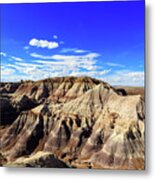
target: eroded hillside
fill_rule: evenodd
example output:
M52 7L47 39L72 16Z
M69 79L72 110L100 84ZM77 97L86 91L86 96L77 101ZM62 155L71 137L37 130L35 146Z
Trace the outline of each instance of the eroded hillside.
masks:
M1 154L0 155L0 164L4 166L53 167L67 167L88 168L121 169L144 169L144 134L145 130L144 123L145 118L144 109L144 101L141 95L129 95L123 91L119 91L105 82L87 77L63 77L61 78L53 78L35 82L29 81L18 83L2 83L0 88L1 96L1 108L0 145Z

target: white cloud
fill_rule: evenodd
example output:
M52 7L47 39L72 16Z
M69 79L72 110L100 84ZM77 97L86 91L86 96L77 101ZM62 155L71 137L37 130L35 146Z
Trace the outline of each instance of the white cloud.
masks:
M23 59L18 57L7 55L6 53L2 52L0 52L0 55L4 57L8 57L9 60L22 61L23 61Z
M24 50L28 50L30 47L28 46L24 46Z
M101 77L110 72L110 69L99 68L97 65L97 59L100 55L96 53L90 53L83 55L65 55L57 54L50 56L45 56L40 54L34 53L29 54L33 57L38 58L35 60L30 60L29 59L30 63L26 63L22 61L15 61L11 64L7 64L7 67L4 68L13 68L16 73L13 75L14 77L14 81L20 81L21 79L25 80L28 79L35 80L42 79L50 77L61 76L76 75L78 76L85 75L93 77ZM2 78L4 81L4 79L9 81L13 80L12 76L6 75L5 77L4 74Z
M34 61L37 63L41 63L55 65L60 65L67 66L69 68L83 68L89 70L94 70L98 67L94 64L96 64L96 57L97 59L100 55L96 53L90 53L83 55L65 55L57 54L50 56L46 56L35 53L33 53L29 54L33 57L42 59ZM43 61L43 59L45 59L48 61Z
M35 58L44 59L52 59L52 56L48 56L42 55L35 53L30 53L30 56Z
M76 48L64 48L59 52L64 53L72 52L75 53L84 53L88 52L88 51Z
M47 72L48 68L46 66L46 68L41 65L32 63L15 62L15 64L7 64L7 67L10 68L14 68L16 72L17 73L13 76L15 76L15 80L13 81L20 81L21 79L26 80L26 79L29 80L35 80L42 79L46 77L47 77L48 71ZM10 80L11 76L5 77L3 75L3 79L8 79L9 82Z
M46 78L50 77L61 76L69 76L67 75L76 76L89 76L100 79L111 84L112 85L126 85L139 86L143 86L144 84L144 72L142 71L135 71L123 70L112 72L112 70L110 69L105 69L102 67L98 67L96 63L92 60L87 61L73 61L69 62L66 60L49 61L45 60L37 60L32 63L16 62L13 63L15 64L7 64L7 66L2 66L2 80L13 81L20 81L21 79L26 80L26 79L37 80Z
M96 65L96 58L100 56L99 54L95 53L91 53L84 55L66 55L56 54L52 56L44 56L34 53L36 54L31 54L33 57L45 59L48 61L38 60L34 61L37 63L41 63L55 65L59 65L66 66L70 69L77 69L82 68L88 70L96 70L97 66Z
M0 56L6 57L8 55L6 53L2 52L0 52Z
M34 38L30 40L29 45L38 47L43 48L53 49L59 47L59 44L56 42L44 40L39 40Z
M10 81L11 79L14 81L20 81L21 79L26 80L37 80L46 78L51 77L57 76L61 76L65 75L66 72L68 73L68 71L66 71L65 73L64 69L63 69L58 66L58 68L56 68L50 65L46 64L40 64L28 63L16 62L16 64L7 64L8 68L14 68L16 72L17 73L13 76L16 77L13 79L13 78L9 76L5 76L3 75L2 79L4 80Z
M143 86L144 84L144 72L142 71L135 71L124 70L120 71L117 71L112 74L109 75L104 78L103 79L103 80L108 82L113 85L122 85L137 86Z
M45 78L59 76L66 76L70 75L75 76L80 76L84 75L93 77L101 79L113 85L122 85L143 86L144 84L144 72L142 71L132 71L125 69L124 69L117 71L112 71L112 69L105 69L105 68L98 65L98 57L101 55L97 53L78 54L70 55L60 54L56 54L49 56L47 56L35 53L32 53L29 55L37 59L31 60L28 61L31 63L29 63L25 61L24 63L24 59L18 57L12 56L10 56L6 55L9 57L13 60L11 64L2 64L1 70L2 72L2 78L1 76L2 81L20 81L21 79L26 80L26 79L35 80L43 79ZM123 65L119 64L110 63L109 66L114 66L123 67ZM1 51L1 55L3 54L5 57L5 52L4 55Z
M22 75L12 74L14 75L9 76L11 75L6 76L2 76L1 79L2 82L19 82L21 80L28 80L28 78L26 76Z
M43 67L41 65L34 63L27 63L19 62L15 62L15 64L25 68L25 67L29 67L27 68L32 67Z
M115 63L109 62L105 63L109 66L116 67L122 67L122 68L126 66L124 65Z
M51 56L51 59L60 60L64 60L73 61L71 60L75 61L82 60L84 61L87 60L91 60L96 58L100 56L98 53L89 53L85 55L62 55L58 54Z
M133 82L145 81L144 80L144 72L138 71L134 72L130 72L124 75L126 76L124 77L131 78Z
M107 74L112 70L110 69L105 69L107 70L97 71L81 71L73 72L69 75L74 76L85 76L96 77L100 79L102 76Z
M102 77L106 74L107 74L112 70L110 69L105 69L97 66L97 59L100 55L96 53L89 53L85 55L64 55L58 54L51 56L46 56L34 53L30 55L37 58L43 58L39 60L38 59L33 61L34 63L38 63L43 67L45 72L49 71L49 76L51 71L52 75L59 76L68 76L66 75L78 76L85 75L93 77ZM50 72L49 70L50 68Z
M75 48L64 48L59 52L64 53L73 52L77 49Z
M58 36L57 35L53 35L54 40L55 39L58 39Z
M4 76L9 76L14 74L15 70L11 68L7 68L3 67L2 69L1 67L1 74L2 78Z
M18 57L12 56L10 56L10 58L16 61L21 61L19 62L23 61L23 59Z
M83 53L87 52L87 51L80 49L75 50L76 53Z

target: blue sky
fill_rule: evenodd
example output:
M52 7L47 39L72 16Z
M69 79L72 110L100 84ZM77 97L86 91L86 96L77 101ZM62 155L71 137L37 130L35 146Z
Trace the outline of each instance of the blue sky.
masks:
M18 4L1 4L1 48L0 52L1 58L1 77L2 81L16 81L28 79L37 80L49 77L73 75L74 76L78 76L85 75L101 79L110 83L113 85L131 85L140 86L144 84L144 1L124 1L122 2L98 2L66 3Z

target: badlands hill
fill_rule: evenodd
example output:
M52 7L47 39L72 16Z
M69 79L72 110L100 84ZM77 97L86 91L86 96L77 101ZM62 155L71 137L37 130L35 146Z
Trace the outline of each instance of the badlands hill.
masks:
M0 165L5 166L45 167L57 167L92 168L115 169L144 169L144 133L145 129L144 124L145 119L144 108L144 100L140 94L129 95L125 89L117 89L102 81L88 77L60 77L58 78L51 78L39 81L26 81L18 83L1 83L0 93L1 91L1 115L0 138Z

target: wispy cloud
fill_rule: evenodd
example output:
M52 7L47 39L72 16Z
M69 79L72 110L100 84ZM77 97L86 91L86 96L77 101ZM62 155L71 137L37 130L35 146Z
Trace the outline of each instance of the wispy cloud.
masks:
M55 39L58 39L58 36L57 35L53 35L54 40Z
M83 53L88 52L86 50L78 49L74 51L76 52L74 53Z
M30 47L28 46L24 46L24 50L28 50Z
M106 63L108 66L115 67L121 67L122 68L126 66L121 64L116 63L108 62Z
M43 55L35 53L30 53L30 56L36 58L45 59L50 60L48 59L59 60L81 60L92 59L96 58L100 56L98 53L90 53L83 55L66 55L56 54L51 56Z
M101 79L113 85L131 85L140 86L144 85L144 71L133 71L125 69L125 65L117 63L109 62L105 62L106 67L99 65L98 61L101 56L99 53L92 52L76 48L63 48L62 51L56 54L46 55L33 52L29 54L32 59L25 59L18 57L10 55L4 52L0 52L0 55L12 60L10 64L5 62L1 67L2 71L2 81L18 81L22 79L25 80L29 79L32 80L37 80L46 78L50 77L61 76L69 76L67 75L76 76L81 76L85 75ZM36 47L44 47L49 48L47 44L51 42L46 43L46 45L36 45ZM114 66L115 67L120 70L115 70ZM36 40L40 43L41 40ZM30 48L26 48L26 50L28 49Z
M2 78L4 76L10 76L14 74L15 70L11 68L7 68L3 67L2 69L1 67L1 74Z
M76 61L81 60L91 60L99 57L100 55L97 53L89 53L85 55L64 55L58 54L51 56L51 59L60 60L66 60L71 61L71 60L75 61L76 59Z
M58 66L65 66L69 69L73 70L81 68L83 69L90 70L95 70L97 68L96 63L96 58L100 56L99 54L95 53L91 53L84 55L65 55L57 54L50 56L46 56L40 55L35 53L30 55L37 58L46 59L46 61L44 60L36 60L33 62L38 63L39 63Z
M67 75L76 76L80 76L85 75L93 77L96 77L113 85L128 85L143 86L144 84L144 72L142 71L133 71L126 69L119 70L115 71L112 71L112 69L106 69L103 67L99 67L97 63L97 60L92 59L86 60L81 60L77 59L69 61L68 61L66 57L62 56L54 55L55 60L48 60L38 59L34 60L29 63L15 61L14 64L9 64L5 65L5 67L2 66L2 80L11 81L18 81L22 79L24 80L28 79L35 80L58 76L69 76ZM89 55L90 57L94 57L95 56Z
M52 59L52 56L50 56L38 54L34 52L29 54L31 55L30 56L35 58L46 59Z
M0 56L5 57L7 57L9 60L22 61L24 60L22 58L9 55L8 54L4 52L0 52Z
M87 76L94 77L99 76L97 77L102 78L100 77L107 74L112 70L110 69L105 69L107 70L97 71L84 71L80 72L82 71L73 72L69 75L74 76Z
M144 73L143 71L139 71L119 70L120 71L116 71L109 75L104 78L103 80L108 82L114 85L126 85L139 86L143 86L144 84Z
M10 58L16 61L21 61L19 62L23 61L23 59L18 57L12 56L10 56Z
M7 64L7 67L5 68L13 68L15 71L16 72L14 76L17 77L13 80L16 81L18 81L22 79L27 80L25 79L34 80L42 79L46 77L47 77L48 72L46 67L46 71L45 69L44 71L42 65L35 64L31 63L15 62L15 64ZM7 77L2 77L6 79L8 79L6 78L10 79L10 75L9 77L5 76Z
M8 55L6 53L2 52L0 52L0 56L6 57Z
M29 45L32 46L43 48L54 49L54 48L58 48L59 46L59 44L57 42L44 40L39 40L35 38L34 38L29 41Z
M90 53L83 55L67 55L57 54L50 56L46 56L35 53L33 53L29 54L33 57L42 59L40 60L36 60L33 62L40 63L55 65L62 65L67 67L71 69L80 68L82 68L88 70L93 70L97 69L96 63L97 59L100 55L97 53Z
M59 52L63 53L67 53L71 52L76 53L85 53L89 51L81 49L75 48L64 48Z
M97 53L89 53L82 55L68 55L56 54L49 56L47 56L35 53L31 53L30 56L34 57L36 59L30 60L29 58L29 63L22 59L24 61L15 61L12 63L6 65L5 68L8 69L13 69L15 73L13 76L14 76L14 81L17 80L19 81L21 78L25 80L26 79L36 80L41 79L48 78L46 77L65 76L71 75L78 76L85 75L93 77L98 77L100 78L107 74L112 70L110 69L105 69L97 66L97 58L101 55ZM3 80L8 78L10 81L10 74L3 76ZM17 57L12 56L12 59L20 60Z

